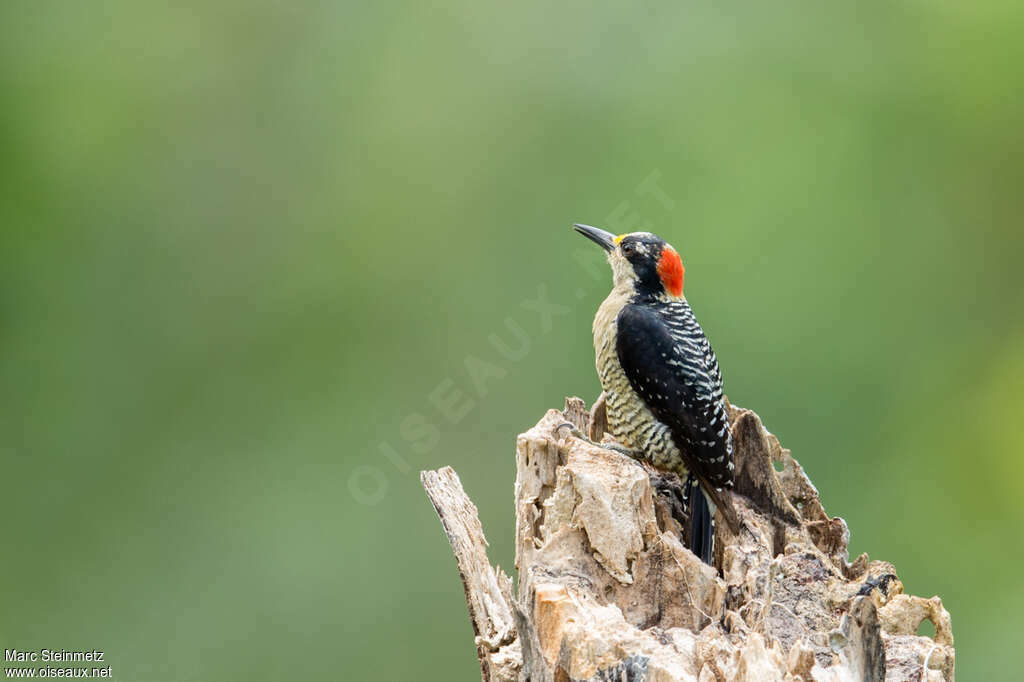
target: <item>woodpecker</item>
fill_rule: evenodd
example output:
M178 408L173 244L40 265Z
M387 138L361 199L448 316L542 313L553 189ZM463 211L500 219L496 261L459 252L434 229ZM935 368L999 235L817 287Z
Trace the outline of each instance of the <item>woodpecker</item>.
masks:
M733 487L733 443L722 391L722 377L714 351L683 294L684 267L677 251L660 237L643 231L616 236L593 226L575 224L574 229L603 248L613 273L613 289L596 312L593 327L596 367L605 396L609 429L614 437L628 448L631 455L661 469L677 473L684 482L684 501L689 511L690 549L706 563L712 564L715 507L735 531L737 523L731 500L724 491Z

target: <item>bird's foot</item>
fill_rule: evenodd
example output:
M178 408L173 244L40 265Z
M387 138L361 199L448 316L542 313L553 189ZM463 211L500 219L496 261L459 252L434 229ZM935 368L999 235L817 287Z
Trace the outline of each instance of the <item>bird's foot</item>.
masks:
M597 445L603 448L612 450L637 461L645 459L640 451L631 449L621 445L612 443L603 442Z
M566 430L567 434L584 441L599 448L611 450L633 459L639 460L643 459L642 452L630 449L624 446L615 443L603 442L595 442L580 431L573 423L567 421L562 423L556 428L556 432L560 435Z
M571 422L565 421L558 425L555 430L556 435L560 438L563 438L569 435L594 445L598 445L592 441L577 428L576 425Z

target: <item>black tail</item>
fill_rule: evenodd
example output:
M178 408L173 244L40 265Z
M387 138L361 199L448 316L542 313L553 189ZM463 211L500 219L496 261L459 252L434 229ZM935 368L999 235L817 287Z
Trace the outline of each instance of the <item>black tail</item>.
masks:
M713 565L714 519L707 499L698 480L694 476L689 476L684 487L688 503L690 545L691 551L709 565Z

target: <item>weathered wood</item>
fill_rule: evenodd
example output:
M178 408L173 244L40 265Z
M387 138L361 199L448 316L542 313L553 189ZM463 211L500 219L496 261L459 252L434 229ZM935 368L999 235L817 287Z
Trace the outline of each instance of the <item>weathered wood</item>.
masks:
M566 420L596 443L607 439L600 401L589 414L581 400L572 398L563 411L551 410L517 441L517 474L515 484L517 597L513 597L509 578L490 568L476 511L449 468L422 474L456 555L475 631L484 680L558 682L573 680L687 681L738 680L929 680L953 680L954 650L949 615L937 597L928 600L906 595L892 565L863 556L848 562L849 531L843 519L828 517L816 490L799 465L749 410L729 406L737 450L736 532L723 522L716 525L715 569L704 564L683 545L685 524L679 478L572 435ZM915 634L924 618L936 624L935 640Z
M484 682L498 682L517 679L521 658L512 611L512 588L510 578L499 569L492 569L486 553L487 542L481 526L476 508L464 491L457 475L449 466L435 471L421 471L421 481L437 512L456 558L458 569L462 580L473 629Z

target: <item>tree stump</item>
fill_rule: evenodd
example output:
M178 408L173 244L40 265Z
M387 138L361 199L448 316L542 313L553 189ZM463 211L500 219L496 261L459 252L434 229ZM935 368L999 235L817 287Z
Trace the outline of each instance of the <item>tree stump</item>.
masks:
M728 407L736 448L736 506L742 526L734 535L720 517L716 523L715 568L702 563L684 544L685 520L679 478L571 435L570 422L596 442L609 438L601 399L589 414L581 399L569 398L563 411L551 410L533 428L518 437L515 491L517 588L514 596L511 578L490 565L477 512L451 468L421 473L421 480L441 520L457 560L475 636L484 682L565 682L570 680L661 681L801 680L807 682L954 680L954 649L950 617L937 596L929 599L906 595L892 564L863 556L848 562L849 531L843 519L827 515L815 488L799 464L750 410ZM916 634L925 618L934 624L935 638Z

